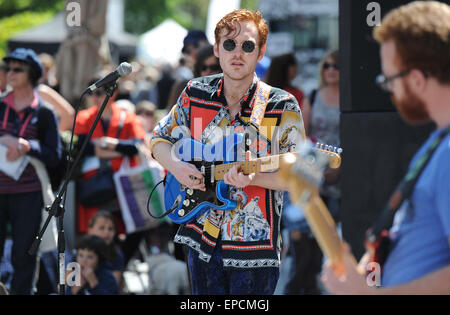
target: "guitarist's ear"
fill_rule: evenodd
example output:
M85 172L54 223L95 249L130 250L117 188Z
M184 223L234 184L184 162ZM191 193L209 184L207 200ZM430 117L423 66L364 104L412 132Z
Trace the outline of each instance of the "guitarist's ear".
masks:
M258 59L257 58L258 62L261 61L265 54L266 50L266 45L263 45L263 48L262 46L259 52Z

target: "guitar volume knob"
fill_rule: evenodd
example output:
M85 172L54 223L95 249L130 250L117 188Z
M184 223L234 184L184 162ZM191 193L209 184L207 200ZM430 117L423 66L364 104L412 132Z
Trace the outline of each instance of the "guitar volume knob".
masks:
M181 217L185 215L185 213L184 209L180 209L178 212L178 215Z
M183 205L187 207L188 205L189 207L190 201L187 199L183 201Z

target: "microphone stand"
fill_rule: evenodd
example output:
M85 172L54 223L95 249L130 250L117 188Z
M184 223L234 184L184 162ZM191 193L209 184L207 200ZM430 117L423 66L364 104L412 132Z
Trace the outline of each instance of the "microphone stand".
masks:
M58 251L58 291L59 295L65 295L66 288L65 277L65 239L63 221L64 221L65 203L65 196L70 179L72 178L79 163L96 127L109 100L113 95L117 88L116 82L112 82L104 87L106 91L106 96L99 110L95 120L75 159L70 168L67 168L65 179L56 196L54 201L51 206L47 206L46 210L49 214L38 235L33 242L28 252L31 255L36 255L43 236L52 217L58 218L58 239L57 243ZM74 132L76 117L76 115L72 131L72 138ZM89 91L87 90L82 94L81 98ZM71 142L70 149L72 149L72 140Z

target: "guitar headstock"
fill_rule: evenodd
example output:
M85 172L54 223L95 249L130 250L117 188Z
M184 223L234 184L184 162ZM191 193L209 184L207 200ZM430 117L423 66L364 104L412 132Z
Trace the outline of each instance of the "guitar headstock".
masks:
M341 163L340 153L342 153L342 149L318 143L314 145L311 141L307 140L304 143L297 147L296 151L290 154L285 154L280 162L280 175L284 181L288 182L294 195L299 196L307 189L312 191L318 192L323 180L323 174L327 167L338 168Z
M329 167L332 168L339 168L341 163L341 155L343 151L342 148L336 147L329 145L324 144L317 142L315 145L315 150L325 154L328 157L329 161Z
M347 271L345 263L343 261L343 255L341 239L337 232L335 223L325 204L319 194L319 189L322 183L324 173L328 166L333 167L339 167L341 160L340 156L342 149L320 144L315 145L308 140L296 148L296 152L284 155L280 163L280 173L281 180L287 182L291 200L301 207L306 218L320 247L326 256L330 259L335 273L337 277L341 277L345 275ZM353 258L354 262L356 266L356 260Z

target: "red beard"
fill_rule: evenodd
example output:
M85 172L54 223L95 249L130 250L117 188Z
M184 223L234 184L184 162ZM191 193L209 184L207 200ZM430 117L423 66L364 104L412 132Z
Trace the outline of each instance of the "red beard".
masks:
M405 121L411 124L415 124L424 123L430 121L430 117L425 105L425 103L421 100L414 94L411 91L408 84L404 84L404 89L405 97L401 99L396 98L392 93L391 100L395 104L398 111Z

